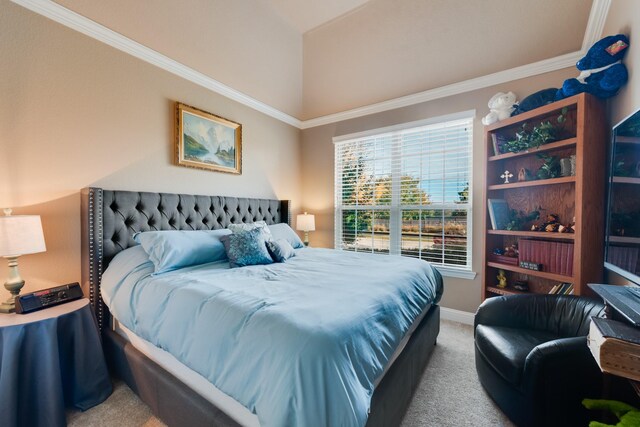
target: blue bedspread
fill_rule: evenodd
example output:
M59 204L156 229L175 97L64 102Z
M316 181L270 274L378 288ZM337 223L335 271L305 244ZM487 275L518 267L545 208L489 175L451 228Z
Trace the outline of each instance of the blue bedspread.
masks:
M229 269L226 261L182 269L153 276L153 267L140 247L133 247L118 255L103 276L102 291L110 310L119 321L138 335L170 353L256 414L262 427L303 426L365 426L376 379L381 375L399 343L414 321L426 307L438 301L442 292L442 278L427 262L409 258L307 248L296 250L296 255L285 263Z

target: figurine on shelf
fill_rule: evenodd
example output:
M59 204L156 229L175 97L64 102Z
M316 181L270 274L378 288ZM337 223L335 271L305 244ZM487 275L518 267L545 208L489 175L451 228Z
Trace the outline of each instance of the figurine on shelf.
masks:
M500 269L497 276L498 282L497 287L503 289L507 287L507 278L504 270Z
M504 183L504 184L508 184L510 183L509 179L513 177L513 175L510 171L506 170L505 171L500 177L501 178L505 180Z
M530 180L532 176L530 171L527 169L523 167L519 169L518 174L518 182L522 182Z
M532 225L531 230L532 231L554 232L558 232L561 225L560 223L558 214L548 214L546 217L544 222L540 224L536 224Z
M493 250L493 254L496 255L504 255L505 251L503 249L499 248L494 248Z
M562 223L558 228L558 232L563 233L575 233L575 218L574 216L572 223L566 225L562 225Z
M528 284L527 281L522 280L518 280L514 282L513 287L515 289L519 291L526 292L530 291L529 290Z
M518 248L517 243L515 243L510 246L506 247L503 254L508 257L511 257L516 258L519 256L519 252Z

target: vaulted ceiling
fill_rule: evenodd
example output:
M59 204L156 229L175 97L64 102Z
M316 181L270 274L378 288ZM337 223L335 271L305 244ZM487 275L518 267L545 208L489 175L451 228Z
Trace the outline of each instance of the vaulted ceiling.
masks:
M238 2L223 0L157 0L150 2L83 0L12 0L61 23L192 81L296 126L305 127L346 117L345 111L360 115L372 112L371 105L388 109L452 94L452 85L460 92L572 66L587 46L599 37L610 0L246 0Z

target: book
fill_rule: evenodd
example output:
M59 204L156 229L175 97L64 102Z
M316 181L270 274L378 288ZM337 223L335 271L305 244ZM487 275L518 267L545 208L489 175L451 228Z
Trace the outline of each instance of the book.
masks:
M557 284L553 286L549 292L549 294L555 294L561 285L562 284Z
M489 213L492 229L497 230L505 230L510 221L510 212L509 207L505 199L487 199Z
M609 319L593 318L590 327L588 339L588 344L589 348L601 369L604 372L638 381L640 381L640 331L637 329L623 323Z

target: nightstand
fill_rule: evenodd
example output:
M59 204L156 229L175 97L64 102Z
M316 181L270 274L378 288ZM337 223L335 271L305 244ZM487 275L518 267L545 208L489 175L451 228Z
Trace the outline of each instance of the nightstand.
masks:
M0 425L9 427L18 426L66 426L65 407L74 407L83 411L102 402L111 394L112 388L95 319L86 298L25 315L0 314Z

